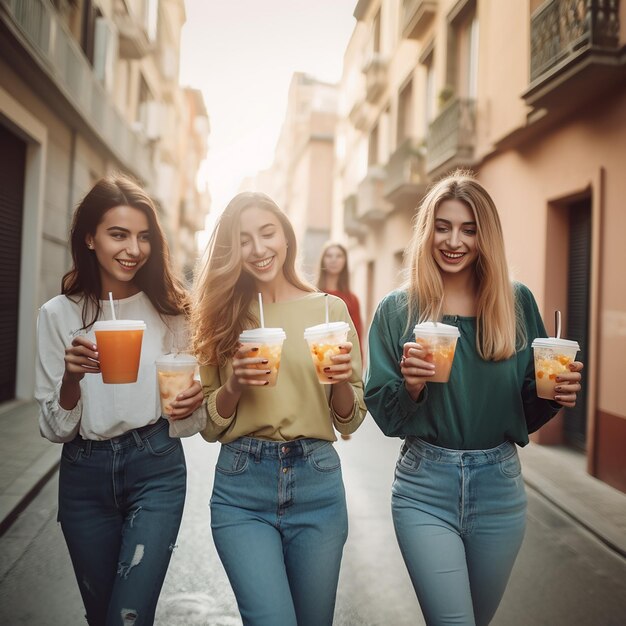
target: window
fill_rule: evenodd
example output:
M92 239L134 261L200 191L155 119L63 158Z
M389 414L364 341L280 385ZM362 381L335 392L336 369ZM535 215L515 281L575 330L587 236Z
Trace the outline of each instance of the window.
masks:
M478 37L479 33L475 2L469 1L462 4L456 11L454 16L450 16L450 34L448 50L449 57L448 70L448 83L454 85L456 94L462 98L476 98L477 92L478 64Z
M368 151L368 166L373 166L378 164L379 160L379 126L377 123L372 129L369 136Z
M425 82L423 96L422 137L427 137L429 126L436 114L435 84L434 61L434 53L432 48L430 52L422 62L425 70Z

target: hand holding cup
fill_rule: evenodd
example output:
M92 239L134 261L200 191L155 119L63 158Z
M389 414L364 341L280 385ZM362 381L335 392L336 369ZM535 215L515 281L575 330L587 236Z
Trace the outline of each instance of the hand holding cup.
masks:
M400 370L405 382L406 388L413 400L417 400L427 381L435 375L435 367L434 363L427 361L428 350L418 343L414 342L406 342L403 347L403 355L400 362Z
M65 367L64 379L70 382L80 382L86 373L100 373L99 355L96 344L95 344L85 336L75 336L70 346L66 348L64 357Z
M194 380L190 387L177 395L175 400L170 403L170 411L168 415L169 419L176 420L187 418L198 408L202 405L204 398L202 387L199 381Z

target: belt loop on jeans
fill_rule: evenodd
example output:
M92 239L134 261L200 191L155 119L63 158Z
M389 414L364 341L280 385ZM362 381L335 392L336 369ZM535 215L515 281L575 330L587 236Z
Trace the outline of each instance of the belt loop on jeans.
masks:
M137 447L139 450L143 450L144 446L144 442L136 431L137 430L132 430L131 432L135 443Z
M254 458L256 463L259 463L261 461L263 442L257 439L254 443Z
M90 457L92 447L92 443L91 440L86 440L86 444L84 448L84 456L88 458Z

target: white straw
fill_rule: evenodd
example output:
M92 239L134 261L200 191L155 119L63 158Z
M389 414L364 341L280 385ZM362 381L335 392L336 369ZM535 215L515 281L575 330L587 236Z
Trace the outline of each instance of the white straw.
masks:
M560 339L561 335L561 312L558 310L556 310L555 313L556 336L557 339Z
M112 320L116 320L116 318L113 300L112 292L108 292L109 294L109 300L111 308L112 318Z
M260 318L261 328L265 328L264 319L263 306L262 299L262 295L259 291L258 295L260 314Z
M328 294L324 294L325 296L325 322L328 326L329 322L329 311L328 298Z

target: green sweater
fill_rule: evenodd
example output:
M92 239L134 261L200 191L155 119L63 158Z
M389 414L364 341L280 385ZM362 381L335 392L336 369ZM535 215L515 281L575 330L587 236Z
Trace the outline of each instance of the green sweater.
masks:
M528 443L528 434L538 429L555 415L561 405L537 397L531 343L535 337L546 337L546 331L533 296L526 286L515 282L515 294L523 313L527 331L527 346L510 358L502 361L487 361L481 358L476 349L476 318L445 315L442 322L459 327L460 334L448 383L428 383L416 403L407 392L399 366L404 343L414 341L412 321L407 331L407 292L398 290L387 295L378 306L369 334L369 364L365 379L365 400L369 411L386 436L415 436L435 445L451 449L489 449L509 440L523 446Z

